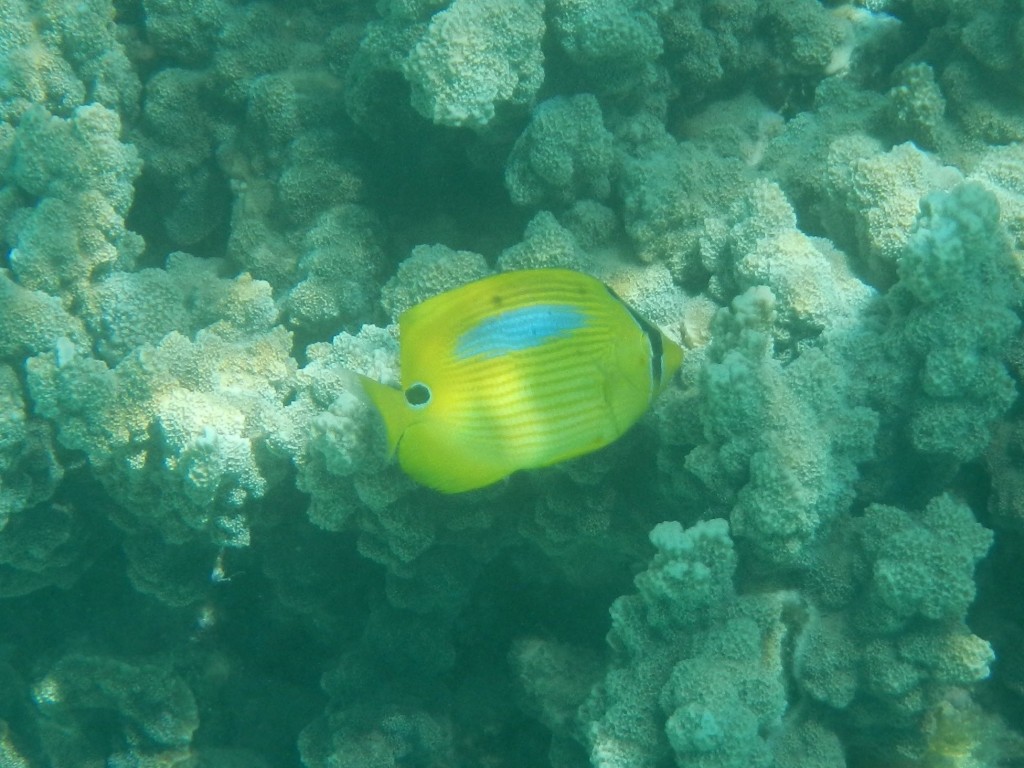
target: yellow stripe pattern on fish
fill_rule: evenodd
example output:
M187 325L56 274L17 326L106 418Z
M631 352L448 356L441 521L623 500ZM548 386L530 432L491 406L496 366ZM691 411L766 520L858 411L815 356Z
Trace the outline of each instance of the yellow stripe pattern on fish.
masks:
M448 494L487 486L520 469L546 466L601 448L619 437L639 418L681 365L682 349L636 313L601 282L585 274L559 269L538 269L497 274L434 297L406 311L399 319L402 391L363 378L364 388L384 419L391 449L404 470L418 482Z

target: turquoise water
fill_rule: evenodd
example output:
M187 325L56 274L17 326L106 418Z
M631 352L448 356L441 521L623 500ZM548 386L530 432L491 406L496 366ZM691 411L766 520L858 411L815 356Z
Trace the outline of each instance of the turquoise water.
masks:
M870 0L844 5L806 0L313 0L285 3L214 0L0 0L0 765L4 768L389 768L585 768L965 768L1024 765L1024 626L1020 556L1024 531L1021 306L1024 220L1024 8L1016 1ZM382 427L353 374L398 383L398 316L425 299L493 272L555 266L592 273L685 348L682 370L636 426L607 448L556 466L517 473L490 488L449 497L415 485L389 458Z

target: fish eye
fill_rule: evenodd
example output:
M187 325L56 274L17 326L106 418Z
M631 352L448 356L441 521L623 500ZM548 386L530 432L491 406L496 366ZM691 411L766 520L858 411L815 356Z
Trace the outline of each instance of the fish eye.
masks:
M425 406L431 401L431 391L428 386L420 382L416 382L406 389L404 393L407 403L414 408L420 408Z

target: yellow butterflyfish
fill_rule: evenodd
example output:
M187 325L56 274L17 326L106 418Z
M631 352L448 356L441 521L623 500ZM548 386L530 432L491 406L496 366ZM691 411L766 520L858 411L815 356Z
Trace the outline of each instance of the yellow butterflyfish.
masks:
M683 362L681 347L641 317L598 279L565 269L535 269L498 274L435 296L405 311L399 319L401 391L364 377L364 389L383 417L391 451L407 474L422 484L448 494L485 487L520 469L543 467L596 450L614 441L638 420Z

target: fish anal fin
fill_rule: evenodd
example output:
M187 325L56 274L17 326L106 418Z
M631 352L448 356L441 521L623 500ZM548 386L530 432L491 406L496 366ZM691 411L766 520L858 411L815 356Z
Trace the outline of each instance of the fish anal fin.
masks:
M408 474L422 484L444 493L459 493L491 485L507 476L518 467L511 466L507 458L496 453L494 445L480 444L459 434L437 422L422 421L410 426L398 450L398 455L401 466Z

